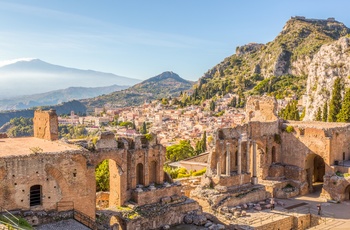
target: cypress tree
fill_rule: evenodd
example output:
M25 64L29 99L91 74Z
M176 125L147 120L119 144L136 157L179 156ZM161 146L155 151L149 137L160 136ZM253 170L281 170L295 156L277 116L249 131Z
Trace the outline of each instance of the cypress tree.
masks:
M337 121L340 122L350 122L350 89L349 87L346 91L343 102L342 101L342 106L340 111L337 116Z
M210 109L211 111L215 111L215 102L212 100L211 99L210 105Z
M202 140L202 150L204 153L207 149L206 144L206 137L207 139L206 135L206 131L204 131L203 136L201 142Z
M315 116L314 120L319 121L323 120L322 119L322 112L320 107L318 107L318 109L315 115Z
M236 107L237 105L237 101L236 97L233 97L230 104L232 107Z
M328 104L327 101L324 105L323 109L323 113L322 120L323 122L327 122L328 114Z
M336 122L337 118L337 116L341 108L341 99L342 101L341 94L341 90L342 86L341 85L340 78L337 78L334 83L333 87L332 96L329 107L329 111L328 120L330 122Z

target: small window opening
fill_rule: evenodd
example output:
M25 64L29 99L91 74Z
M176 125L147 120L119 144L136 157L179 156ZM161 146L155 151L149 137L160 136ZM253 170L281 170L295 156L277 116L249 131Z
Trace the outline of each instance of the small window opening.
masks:
M34 185L30 187L30 206L32 206L41 205L42 201L42 194L41 189L42 191L41 185Z

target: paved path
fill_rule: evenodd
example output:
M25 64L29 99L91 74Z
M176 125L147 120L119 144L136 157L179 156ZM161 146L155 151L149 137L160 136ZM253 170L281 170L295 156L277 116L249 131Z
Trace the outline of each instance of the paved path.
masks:
M350 201L342 202L337 204L331 203L326 202L323 198L320 198L320 187L314 193L303 196L299 196L294 198L286 199L276 199L285 203L285 207L287 206L296 205L303 202L309 203L306 205L304 205L297 208L293 209L296 213L302 213L310 211L313 214L317 214L317 205L320 204L322 212L321 216L325 217L323 219L325 222L311 229L328 229L337 230L344 229L350 230ZM280 207L276 208L280 210Z
M69 220L65 220L53 223L47 224L42 225L35 228L37 230L90 230L90 229L76 221L72 219L67 219Z

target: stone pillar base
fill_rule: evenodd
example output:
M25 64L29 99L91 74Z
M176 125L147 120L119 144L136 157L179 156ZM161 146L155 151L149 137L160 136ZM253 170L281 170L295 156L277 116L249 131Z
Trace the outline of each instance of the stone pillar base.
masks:
M258 184L258 178L256 177L252 177L251 179L251 183L254 185Z

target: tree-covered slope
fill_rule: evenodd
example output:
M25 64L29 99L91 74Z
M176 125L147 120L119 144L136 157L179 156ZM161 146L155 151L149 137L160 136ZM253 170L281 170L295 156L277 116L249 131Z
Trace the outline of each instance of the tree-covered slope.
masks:
M247 95L261 95L265 93L278 98L283 98L287 96L295 96L299 97L305 93L308 71L309 73L309 66L315 54L319 51L321 46L335 41L341 37L347 35L350 31L345 25L332 19L328 20L318 20L296 17L289 20L280 33L274 40L266 44L252 43L236 48L236 54L226 58L203 75L197 83L194 90L199 92L191 98L191 103L198 103L203 100L228 93L236 93L244 97Z
M170 72L165 72L161 74L144 81L129 88L125 90L119 91L89 99L83 100L82 101L88 108L108 106L106 107L117 107L139 105L146 101L176 96L178 96L182 90L183 91L187 90L191 88L193 83L189 81L185 80L180 77L176 73Z

